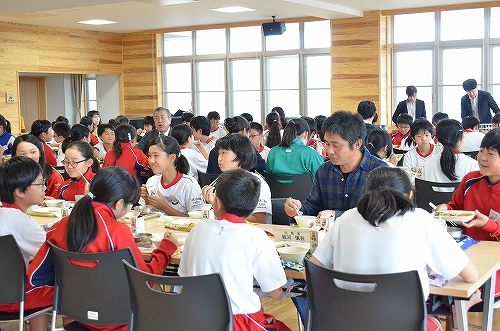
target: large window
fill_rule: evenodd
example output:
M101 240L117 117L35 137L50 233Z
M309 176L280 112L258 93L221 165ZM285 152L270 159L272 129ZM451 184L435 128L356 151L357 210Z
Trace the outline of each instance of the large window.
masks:
M288 117L303 116L329 115L331 111L331 64L330 49L331 41L330 20L299 23L287 23L284 35L263 37L261 26L236 27L232 28L165 33L163 40L163 97L164 105L174 112L178 109L191 110L197 115L205 115L211 111L218 111L222 118L238 115L245 112L252 114L254 120L262 123L267 113L275 106L282 106Z
M407 85L417 85L418 93L417 97L426 103L427 116L429 120L435 112L445 112L452 118L461 120L460 99L465 93L462 87L462 82L467 79L472 78L477 80L479 88L491 92L496 100L500 102L500 8L479 8L398 15L393 16L393 39L392 43L393 55L393 109L402 100L406 99L405 90Z
M84 79L84 104L85 108L83 112L83 114L85 114L93 110L98 110L97 93L97 80L95 75L86 75Z

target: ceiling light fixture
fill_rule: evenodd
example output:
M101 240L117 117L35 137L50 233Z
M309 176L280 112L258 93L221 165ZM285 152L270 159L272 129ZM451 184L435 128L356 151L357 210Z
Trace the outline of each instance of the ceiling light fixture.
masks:
M88 20L76 22L80 24L97 25L104 25L111 24L115 24L118 22L113 21L97 19L93 19L95 20Z
M226 13L237 13L244 12L255 11L255 9L239 6L232 6L230 7L224 7L211 9L209 10L214 11Z

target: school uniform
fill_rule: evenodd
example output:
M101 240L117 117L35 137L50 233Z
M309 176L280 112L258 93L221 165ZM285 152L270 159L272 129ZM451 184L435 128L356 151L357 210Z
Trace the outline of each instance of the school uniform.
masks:
M56 199L60 199L60 190L63 184L64 180L61 174L56 170L52 167L51 168L52 172L51 176L48 180L47 185L47 189L45 193L46 196L50 196Z
M57 161L55 156L54 151L47 143L40 139L39 140L44 150L46 160L46 164L47 163L52 166L56 166L57 165Z
M460 149L461 152L466 152L479 151L484 134L482 132L474 131L469 129L465 129L467 130L464 130L464 135Z
M423 179L429 181L444 183L457 182L461 181L464 176L469 172L479 170L479 166L477 161L466 155L461 153L457 153L459 154L455 154L456 161L455 168L455 173L458 179L452 181L444 174L441 168L440 162L441 154L437 154L433 155L430 159L425 162L423 170Z
M198 171L206 173L208 164L208 160L204 158L202 154L190 148L186 148L186 146L180 146L180 150L182 155L187 159L190 167L187 175L191 176L198 180Z
M404 154L403 161L403 166L404 166L410 169L426 164L424 163L436 154L438 154L442 151L434 145L430 143L430 149L428 153L424 155L418 150L418 146L410 150Z
M223 137L227 134L223 127L219 126L217 129L213 130L211 130L210 135L210 137L213 137L213 140L217 140Z
M84 176L77 180L73 178L70 178L63 183L60 190L60 198L69 201L75 201L75 195L85 195L85 188L87 181L91 182L95 175L89 167L87 171Z
M149 170L149 166L148 157L144 154L142 150L134 147L129 143L120 142L120 146L121 144L122 153L118 159L116 159L116 153L114 149L106 153L103 163L102 167L117 166L123 167L125 171L126 171L138 179L141 184L142 182L141 177L141 173L145 173Z

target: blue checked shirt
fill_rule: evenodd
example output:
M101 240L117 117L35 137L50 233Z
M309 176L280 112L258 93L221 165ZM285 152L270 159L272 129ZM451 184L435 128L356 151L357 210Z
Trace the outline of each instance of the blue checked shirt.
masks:
M363 156L358 167L349 174L345 181L339 166L334 164L330 161L325 162L317 171L311 192L302 203L301 211L305 215L317 215L320 211L327 210L335 210L337 218L347 210L355 207L364 190L367 176L370 171L376 168L384 166L388 166L387 163L369 153L369 152L364 146L362 150Z

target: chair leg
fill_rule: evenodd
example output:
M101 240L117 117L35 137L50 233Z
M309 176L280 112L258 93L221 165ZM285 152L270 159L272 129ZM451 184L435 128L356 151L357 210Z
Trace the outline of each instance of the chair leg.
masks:
M298 327L299 331L303 331L303 324L301 319L300 316L299 312L297 312Z

